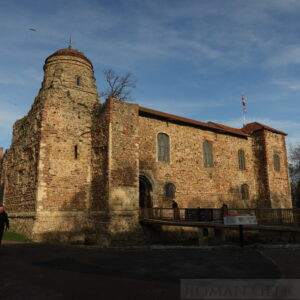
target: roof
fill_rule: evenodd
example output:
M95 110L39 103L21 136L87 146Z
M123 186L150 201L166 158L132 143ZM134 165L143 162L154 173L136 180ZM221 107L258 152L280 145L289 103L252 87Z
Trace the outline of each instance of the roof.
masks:
M198 121L182 117L170 114L139 106L139 111L141 115L148 115L152 116L169 121L170 121L186 125L188 125L200 128L225 134L228 134L238 136L245 138L249 136L247 133L239 129L234 128L222 125L223 126L222 128L220 123L219 126L208 123ZM216 124L218 123L213 123Z
M50 55L50 56L46 58L45 63L46 64L50 58L54 57L55 56L71 56L78 57L87 61L91 66L93 69L93 66L91 62L83 53L78 50L70 48L65 48L63 49L57 50L57 51Z
M253 134L251 133L261 130L267 130L278 134L285 135L286 137L287 133L283 132L268 126L261 123L255 122L247 124L241 129L245 132L249 134Z
M219 123L213 122L207 122L207 123L186 118L170 114L155 110L139 106L139 113L142 115L152 116L157 118L166 120L181 124L186 125L192 126L225 134L229 134L232 135L246 138L254 132L261 130L267 130L279 134L286 135L288 134L278 130L263 124L256 122L251 123L247 124L241 129L228 126Z
M245 132L241 129L235 128L221 124L220 123L212 122L211 121L207 123L214 125L215 126L231 132L235 132L237 134L245 134ZM248 133L246 132L247 134L245 135L248 135Z

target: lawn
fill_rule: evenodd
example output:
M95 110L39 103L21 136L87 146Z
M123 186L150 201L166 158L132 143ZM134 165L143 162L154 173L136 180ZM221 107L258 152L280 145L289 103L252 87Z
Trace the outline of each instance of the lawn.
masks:
M18 233L7 231L5 231L3 236L3 240L15 241L22 242L27 242L31 241L31 240L24 236Z

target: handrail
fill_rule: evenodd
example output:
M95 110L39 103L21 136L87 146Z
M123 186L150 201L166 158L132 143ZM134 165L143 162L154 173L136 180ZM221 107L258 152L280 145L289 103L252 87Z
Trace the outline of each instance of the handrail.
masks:
M223 219L224 215L228 214L232 215L237 214L255 214L259 225L293 225L300 226L300 208L226 208L226 212L221 208L169 208L155 207L153 208L140 208L140 219L156 219L161 220L184 221L193 221L223 223Z

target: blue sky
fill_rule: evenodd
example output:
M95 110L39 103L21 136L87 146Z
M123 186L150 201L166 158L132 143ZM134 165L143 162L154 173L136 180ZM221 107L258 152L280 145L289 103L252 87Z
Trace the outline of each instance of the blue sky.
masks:
M292 145L300 144L300 32L300 1L296 0L225 0L110 0L20 1L0 1L0 145L9 148L13 123L28 112L39 89L43 74L42 68L45 58L58 49L66 47L65 41L72 35L75 48L84 52L93 62L99 93L104 83L102 72L103 68L113 68L117 73L132 72L137 82L137 86L133 93L136 104L202 121L213 121L236 127L242 127L242 117L241 94L245 94L247 105L247 122L258 121L288 133L287 144ZM30 31L29 28L36 28L36 32Z

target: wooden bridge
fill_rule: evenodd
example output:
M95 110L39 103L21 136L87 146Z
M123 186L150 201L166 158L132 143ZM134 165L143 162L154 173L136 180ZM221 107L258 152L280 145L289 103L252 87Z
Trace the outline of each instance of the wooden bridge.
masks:
M270 231L300 233L300 209L283 209L261 208L251 208L243 209L239 208L225 209L207 208L203 209L199 208L140 208L140 223L144 225L149 225L194 227L198 228L199 238L199 243L201 244L205 235L205 230L212 229L215 237L225 240L225 230L239 230L241 247L244 243L244 230L259 231ZM256 215L258 225L225 225L222 218L226 215Z

